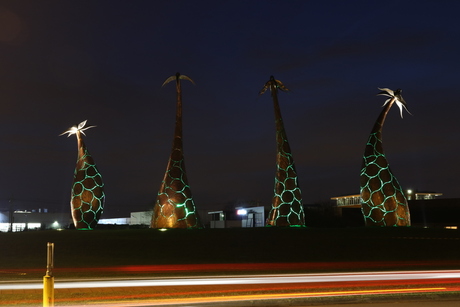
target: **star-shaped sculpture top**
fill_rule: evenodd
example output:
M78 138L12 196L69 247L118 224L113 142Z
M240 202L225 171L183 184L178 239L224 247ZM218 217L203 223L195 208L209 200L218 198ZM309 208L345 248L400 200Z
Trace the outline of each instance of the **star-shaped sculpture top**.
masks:
M389 97L391 98L387 99L383 105L384 106L390 103L396 102L396 105L399 107L400 111L400 115L402 119L403 117L403 107L408 113L412 115L407 108L407 105L401 94L402 90L401 89L397 89L396 91L386 88L377 88L382 91L376 95L380 95Z
M279 89L284 92L290 91L287 89L281 81L277 80L272 76L271 76L269 81L265 83L265 84L261 91L260 89L259 95L261 95L265 93L270 87L270 90L272 85L273 85L275 89Z
M83 135L87 135L83 132L86 130L90 128L96 127L97 126L93 126L85 127L87 120L84 121L78 124L78 126L73 126L66 131L59 135L61 136L67 133L68 133L68 138L70 135L77 134L77 132L81 132Z
M176 80L177 83L180 79L191 81L190 82L195 85L195 83L192 79L185 75L181 75L178 71L176 74L166 79L162 85L162 87L166 85L168 83L172 81Z

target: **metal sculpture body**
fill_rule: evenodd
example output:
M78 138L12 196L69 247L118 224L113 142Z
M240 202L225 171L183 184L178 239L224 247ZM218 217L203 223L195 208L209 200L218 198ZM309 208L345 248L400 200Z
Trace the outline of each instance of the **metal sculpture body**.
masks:
M74 126L62 134L68 133L68 136L76 134L78 143L78 157L74 174L74 178L71 193L71 212L74 225L76 229L83 230L92 230L96 226L103 211L105 198L104 185L102 178L91 155L90 155L82 138L82 134L85 135L84 131L95 126L85 127L86 119L77 126Z
M182 139L182 97L180 80L188 80L194 84L193 80L186 76L178 73L168 78L163 84L164 85L172 81L176 81L177 102L176 107L176 117L175 130L172 150L161 186L154 206L151 224L151 228L200 228L201 226L196 211L190 188L188 182L185 169Z
M274 196L272 202L272 207L269 213L266 224L268 226L293 227L301 227L305 226L305 220L301 192L298 183L298 179L292 155L284 126L278 101L277 90L288 91L288 89L278 80L271 76L269 81L265 85L259 94L263 94L269 88L274 104L275 121L276 129L277 154L276 159L276 170L274 190Z
M389 97L384 104L384 108L376 121L366 145L363 160L360 179L361 190L362 208L366 226L410 226L410 215L407 200L401 187L396 178L391 171L383 150L382 141L382 130L384 122L389 111L395 102L400 109L401 118L403 109L407 110L406 103L402 97L400 88L393 92L393 91L387 88L378 89L382 91L377 95L383 95Z

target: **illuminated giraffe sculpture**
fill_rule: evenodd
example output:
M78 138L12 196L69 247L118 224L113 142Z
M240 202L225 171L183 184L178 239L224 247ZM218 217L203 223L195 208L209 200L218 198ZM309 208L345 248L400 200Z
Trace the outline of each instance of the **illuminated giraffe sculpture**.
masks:
M387 88L378 88L382 91L377 95L383 95L389 97L384 104L384 108L376 121L366 145L364 154L360 180L361 189L362 209L366 226L410 226L410 215L407 200L401 187L396 178L391 171L383 150L382 141L382 130L384 122L389 111L394 103L400 108L401 119L402 117L403 107L408 112L405 101L401 95L402 90L398 89L394 92Z
M305 226L305 221L302 203L301 191L298 184L297 174L295 168L294 162L288 141L282 118L277 95L278 89L282 91L289 91L278 79L277 81L272 75L258 95L264 94L267 89L270 89L274 104L274 108L276 129L277 153L276 164L276 170L274 190L274 196L272 202L272 206L267 219L267 226L280 226L301 227Z
M175 80L177 96L175 130L172 150L165 173L157 198L153 211L151 223L151 228L201 228L200 223L197 215L190 188L188 184L185 168L183 151L182 136L182 104L181 85L180 80L188 80L194 84L193 80L186 76L178 73L168 78L163 84L163 86L168 83Z
M104 189L104 184L101 176L92 157L89 153L82 138L82 134L85 135L84 131L95 126L85 127L87 121L85 120L78 125L72 127L61 135L68 133L68 136L76 134L78 143L78 157L74 174L73 184L71 194L71 212L74 225L76 229L83 230L92 230L96 225L103 211L105 198Z

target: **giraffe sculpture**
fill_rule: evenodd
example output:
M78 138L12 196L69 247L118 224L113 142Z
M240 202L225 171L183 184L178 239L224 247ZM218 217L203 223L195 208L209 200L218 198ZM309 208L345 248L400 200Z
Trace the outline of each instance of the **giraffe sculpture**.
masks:
M265 84L259 95L263 94L269 88L274 104L277 149L276 162L276 170L274 190L274 196L272 202L272 207L269 213L266 224L268 226L291 227L305 227L304 209L303 211L301 191L298 184L298 179L292 155L284 126L278 101L277 93L278 89L284 92L289 90L280 81L271 76L269 81Z
M74 225L77 230L91 230L95 228L103 211L105 198L104 187L101 174L100 174L92 157L88 151L81 135L85 135L84 131L95 126L85 127L87 121L85 120L78 125L72 127L61 135L68 133L68 136L76 134L78 143L78 157L74 174L74 178L71 193L71 212Z
M163 86L172 81L176 81L176 89L177 97L175 130L173 144L171 153L163 180L154 206L151 224L151 228L201 228L200 222L198 217L186 175L183 151L182 136L182 97L180 80L188 80L194 84L193 80L186 76L176 72L176 75L169 77L163 84Z
M382 130L384 122L389 111L394 103L399 107L402 119L403 108L410 113L407 109L406 103L401 95L402 90L400 89L393 91L387 88L378 88L382 91L378 95L390 97L384 104L384 108L377 119L368 139L365 149L362 166L360 179L362 206L362 210L364 217L366 226L410 226L410 215L407 200L401 187L396 178L391 171L383 150L382 141Z

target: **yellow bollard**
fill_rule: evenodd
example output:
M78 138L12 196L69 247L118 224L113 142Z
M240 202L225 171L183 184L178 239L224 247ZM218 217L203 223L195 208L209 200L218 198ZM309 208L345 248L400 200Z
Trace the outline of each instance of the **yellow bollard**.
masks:
M43 307L54 307L54 278L53 276L45 275L43 278Z
M54 277L52 274L52 270L54 266L54 243L47 242L47 269L46 274L43 278L43 307L54 307Z

